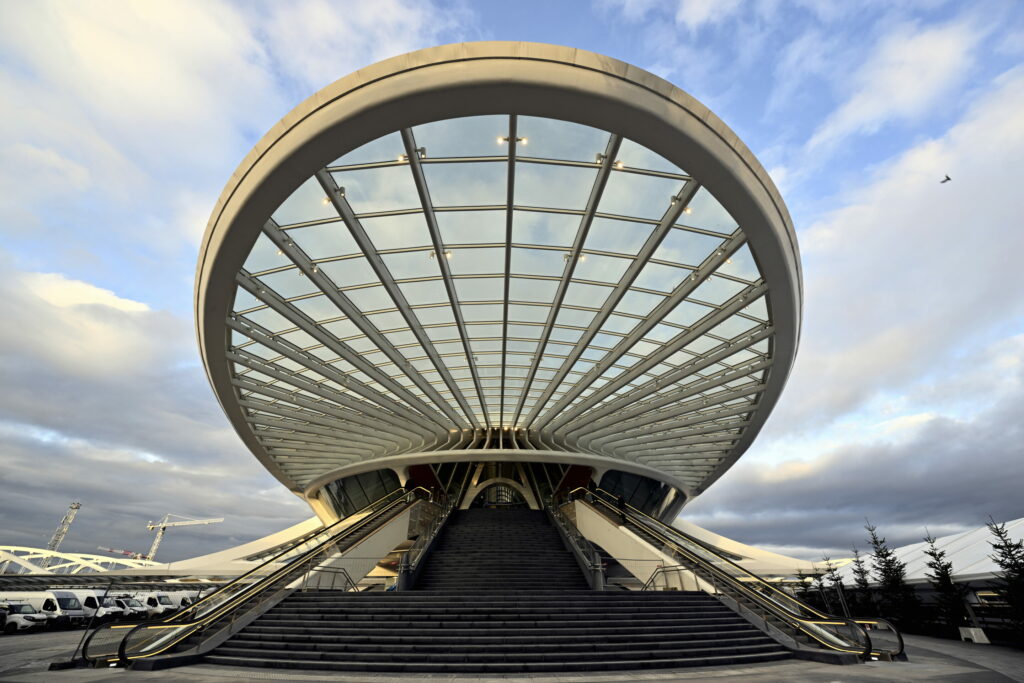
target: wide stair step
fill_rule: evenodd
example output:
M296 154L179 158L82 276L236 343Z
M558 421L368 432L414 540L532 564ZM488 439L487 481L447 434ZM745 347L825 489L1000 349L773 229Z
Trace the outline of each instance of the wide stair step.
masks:
M471 674L614 671L749 664L787 659L791 654L708 594L700 592L591 591L575 559L541 511L473 510L454 512L412 591L354 593L323 591L295 593L215 650L205 661L223 665L370 673Z

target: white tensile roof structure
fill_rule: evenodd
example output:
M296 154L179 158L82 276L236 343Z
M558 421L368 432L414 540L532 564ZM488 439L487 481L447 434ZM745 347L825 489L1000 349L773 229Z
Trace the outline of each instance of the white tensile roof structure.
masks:
M721 476L751 444L782 390L797 350L802 294L798 252L791 220L773 183L752 154L717 117L679 88L634 67L590 52L548 45L494 42L447 45L386 60L339 80L303 102L262 139L236 171L214 210L201 250L196 287L197 329L206 370L225 412L252 452L287 487L310 500L323 485L350 474L445 460L488 460L552 461L633 472L667 483L691 498Z

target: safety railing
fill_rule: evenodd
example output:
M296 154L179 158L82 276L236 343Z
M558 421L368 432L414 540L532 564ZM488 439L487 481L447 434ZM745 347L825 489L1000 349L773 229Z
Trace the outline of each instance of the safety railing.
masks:
M413 543L402 556L399 565L399 573L398 590L408 590L415 581L415 577L420 567L421 562L425 557L431 545L444 526L454 508L456 498L446 497L440 505L437 514L432 517Z
M676 558L677 565L661 567L653 572L644 589L655 590L689 585L733 599L738 608L745 609L796 640L841 653L853 653L865 658L889 659L901 656L904 643L897 629L885 619L850 619L824 613L805 603L720 554L707 545L629 505L624 506L611 494L603 490L591 491L582 488L574 491L573 496L583 498L610 519L631 522L631 530L667 554ZM874 646L869 630L890 630L893 642L890 647Z
M593 590L603 591L605 587L605 580L604 565L600 554L595 546L579 532L578 528L568 519L560 507L549 504L546 509L563 539L567 542L578 563L587 574L589 584Z
M314 536L305 538L298 544L301 548L289 547L183 610L166 618L137 624L105 624L92 632L83 647L83 658L91 664L109 666L126 665L132 660L151 657L169 652L191 637L225 624L229 626L239 617L251 613L265 600L273 598L279 591L289 589L314 572L321 565L330 566L331 556L364 539L382 527L386 521L417 499L428 497L429 491L420 488L407 492L399 490L385 496L354 515L327 526Z

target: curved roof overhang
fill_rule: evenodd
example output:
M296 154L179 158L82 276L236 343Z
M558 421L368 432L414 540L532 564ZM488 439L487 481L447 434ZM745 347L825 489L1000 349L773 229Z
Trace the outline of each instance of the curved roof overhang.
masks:
M643 429L646 415L688 421L685 435L700 434L701 418L740 420L726 447L691 471L686 469L686 453L701 448L683 447L679 458L672 455L673 434L634 440L625 451L607 443L618 413L583 413L575 423L562 419L573 403L553 414L528 413L529 420L512 426L533 429L539 438L539 448L569 457L622 463L621 469L638 470L696 495L723 474L747 449L776 403L792 366L798 345L802 300L802 282L796 238L786 207L767 173L734 133L702 104L664 80L618 60L572 48L520 42L485 42L440 46L396 57L370 66L329 85L299 105L262 138L236 170L217 202L202 242L195 286L197 335L207 375L227 416L250 450L271 473L296 493L310 495L329 478L365 470L369 463L399 463L394 458L429 460L439 457L457 431L500 427L506 419L491 423L486 410L479 421L462 405L430 406L431 415L410 413L435 427L432 438L418 428L394 431L402 445L373 455L330 462L330 438L314 450L320 454L313 465L290 469L254 431L243 395L253 388L232 370L239 358L230 345L232 334L243 330L232 312L236 289L249 281L243 264L277 208L308 179L324 176L331 161L388 134L430 122L477 115L510 114L568 121L598 129L645 146L686 171L722 205L743 231L694 271L694 280L706 278L739 245L747 244L755 256L760 279L746 288L742 297L721 306L720 311L768 291L770 319L754 330L771 348L756 361L757 384L736 389L751 398L745 411L714 410L700 395L683 393L677 402L648 400L654 391L635 395L654 412L630 412L630 428ZM325 185L349 226L358 219L345 215L344 189ZM295 263L313 280L317 270L299 254ZM587 420L602 420L603 432L587 434ZM636 456L647 448L656 454L643 465ZM598 175L615 160L597 158ZM694 185L686 196L686 187L673 201L692 198ZM420 163L405 157L414 174ZM580 244L573 245L571 256L580 255Z

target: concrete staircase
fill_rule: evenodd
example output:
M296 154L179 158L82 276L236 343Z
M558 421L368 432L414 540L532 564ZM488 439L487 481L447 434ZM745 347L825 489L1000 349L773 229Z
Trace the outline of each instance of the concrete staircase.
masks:
M786 659L790 653L707 594L696 592L589 591L577 565L542 512L483 510L457 512L444 531L415 591L350 593L328 591L295 593L206 657L207 662L229 665L387 673L479 673L580 672L745 664Z

